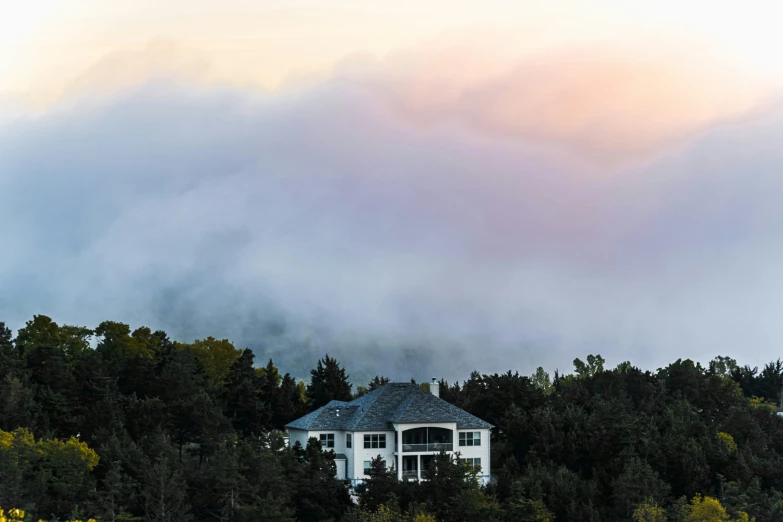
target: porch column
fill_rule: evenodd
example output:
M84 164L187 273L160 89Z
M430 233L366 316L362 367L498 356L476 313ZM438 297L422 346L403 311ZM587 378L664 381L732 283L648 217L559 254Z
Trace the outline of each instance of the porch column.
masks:
M417 480L420 481L421 479L421 455L417 455Z
M401 426L397 424L396 428L397 436L397 442L396 446L397 454L397 475L398 481L402 481L402 472L403 474L402 465L403 444L402 437L402 433Z

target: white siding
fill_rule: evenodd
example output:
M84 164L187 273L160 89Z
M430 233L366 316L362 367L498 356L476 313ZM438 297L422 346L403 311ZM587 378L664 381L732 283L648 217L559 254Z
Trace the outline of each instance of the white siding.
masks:
M357 480L364 480L364 461L370 461L379 455L386 460L387 467L397 466L395 439L395 431L351 432L332 430L310 431L289 429L290 445L294 446L297 441L305 448L310 437L320 440L320 435L329 433L334 434L335 443L334 448L324 448L331 449L336 453L346 454L347 460L347 473L345 478ZM451 429L453 433L453 454L463 458L481 458L481 472L480 479L482 483L488 483L490 472L490 430L486 429L457 430L455 423L418 423L400 425L401 430L423 427L437 427ZM481 432L481 446L459 446L459 432ZM364 434L386 434L386 448L364 448ZM346 433L352 434L352 448L346 448ZM433 452L420 452L416 453L406 452L402 455L416 455L433 454ZM338 477L342 478L342 474L338 469ZM343 462L338 462L339 467Z
M374 431L372 432L355 432L353 441L354 451L353 476L349 478L360 479L364 479L364 461L371 461L379 455L386 460L387 467L391 467L395 461L394 452L394 431ZM364 448L364 434L386 434L386 448Z
M356 440L357 434L351 433L353 437L352 444L352 448L346 448L346 434L349 433L344 431L330 430L309 431L289 429L290 445L293 446L298 440L302 445L302 447L306 447L308 441L311 437L320 440L320 434L334 434L334 439L335 443L333 448L322 448L327 451L332 450L336 453L341 453L346 455L347 459L347 476L344 478L356 478L352 476L355 465L354 460L354 449L356 446ZM338 471L338 477L342 478L339 469ZM338 467L344 464L337 462Z
M334 434L334 447L330 448L324 447L323 449L327 451L332 450L336 453L345 453L346 450L345 445L345 431L327 430L321 430L317 431L309 431L309 438L314 438L320 441L320 434Z
M292 447L298 442L301 444L303 448L306 447L308 439L308 432L304 430L293 429L289 429L289 446Z
M455 432L454 453L459 453L459 457L464 459L469 458L481 458L481 471L480 478L482 483L488 482L490 473L490 430L486 429L471 429L469 430L459 430ZM459 433L466 433L468 432L479 432L481 435L481 446L459 446Z
M335 459L336 469L336 476L338 480L343 480L347 478L346 475L347 468L346 465L346 460L340 459Z

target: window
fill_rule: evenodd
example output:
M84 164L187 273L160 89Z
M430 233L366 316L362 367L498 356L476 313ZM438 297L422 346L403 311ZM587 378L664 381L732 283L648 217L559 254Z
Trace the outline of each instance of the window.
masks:
M481 432L460 432L459 435L459 446L481 446Z
M386 434L365 434L364 437L364 448L386 448Z
M322 447L327 448L334 448L334 434L320 434L320 440Z
M476 471L480 472L481 470L481 459L479 458L467 458L463 459L459 459L459 462L471 467L475 468Z
M364 466L364 474L369 476L372 468L372 461L365 461L363 462ZM382 464L385 469L386 467L386 461L382 459Z
M352 435L350 434L346 434L346 448L351 448L352 446Z

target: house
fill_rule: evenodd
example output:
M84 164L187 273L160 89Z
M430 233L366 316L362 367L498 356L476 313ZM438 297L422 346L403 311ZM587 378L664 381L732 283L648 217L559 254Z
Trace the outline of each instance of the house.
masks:
M405 478L421 480L434 455L442 450L454 455L479 469L479 480L486 484L490 477L490 424L439 398L439 384L433 379L428 393L412 383L389 383L349 402L333 401L313 412L292 422L287 425L291 446L298 442L304 447L311 436L320 440L323 448L336 452L337 478L351 480L355 485L364 479L373 459L380 455L390 468L394 465L399 479Z

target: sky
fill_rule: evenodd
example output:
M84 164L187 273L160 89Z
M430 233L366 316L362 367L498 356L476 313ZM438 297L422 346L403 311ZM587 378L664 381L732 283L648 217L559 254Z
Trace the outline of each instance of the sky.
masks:
M0 0L0 320L17 329L38 313L60 322L93 327L105 319L164 330L181 342L211 336L230 339L302 378L324 352L336 356L358 380L379 373L397 379L466 378L471 371L570 371L572 359L600 352L611 366L626 360L652 371L680 357L702 361L723 354L755 367L778 357L783 328L776 312L783 307L781 178L783 122L780 8L773 2L563 0L555 1L294 1Z

